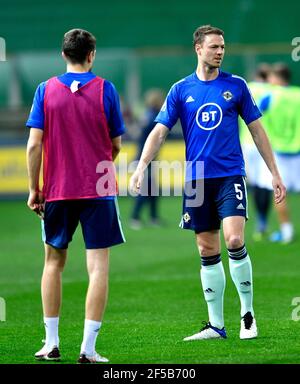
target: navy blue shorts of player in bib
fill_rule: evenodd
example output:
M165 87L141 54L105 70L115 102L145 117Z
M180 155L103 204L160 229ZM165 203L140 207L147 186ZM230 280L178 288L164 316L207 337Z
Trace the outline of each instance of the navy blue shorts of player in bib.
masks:
M194 230L197 233L220 229L221 222L225 217L234 216L242 216L248 219L247 196L245 181L244 176L230 176L226 177L210 178L199 180L194 180L186 183L183 204L183 209L182 218L180 224L181 228Z
M65 200L50 202L46 202L45 207L44 219L42 223L43 241L47 244L60 249L66 249L71 241L74 233L80 221L86 249L92 249L107 248L125 242L119 216L119 212L116 198L112 199L93 199Z

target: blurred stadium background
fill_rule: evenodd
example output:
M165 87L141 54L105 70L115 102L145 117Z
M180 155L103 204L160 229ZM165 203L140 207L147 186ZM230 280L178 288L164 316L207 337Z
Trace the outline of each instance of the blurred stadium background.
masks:
M143 109L142 97L149 88L162 88L166 93L172 84L195 69L196 58L192 48L192 32L200 25L209 23L225 30L226 54L222 68L251 80L257 63L281 61L289 65L292 71L292 84L300 85L300 63L292 60L292 39L300 34L299 23L300 3L296 0L268 0L162 1L116 0L112 2L91 0L83 2L71 0L44 2L33 0L0 0L0 36L6 41L6 61L0 62L0 200L1 255L0 262L0 294L7 302L7 322L0 322L1 342L0 362L29 362L43 335L39 289L39 281L43 264L38 221L25 207L27 185L25 158L25 146L28 133L25 124L37 84L52 76L64 72L65 67L60 55L60 46L63 34L76 26L89 30L97 37L97 56L94 71L114 83L121 97L128 130L124 140L123 152L133 159L135 150L134 142L139 134L139 122ZM114 249L112 258L111 295L104 325L101 352L112 356L112 362L158 362L219 363L300 362L299 353L295 341L299 336L299 323L291 321L292 297L300 296L299 275L299 240L284 248L269 244L255 244L249 240L249 248L254 260L257 310L263 337L245 348L237 338L239 316L237 312L238 300L230 282L225 303L229 329L235 336L232 343L220 346L213 342L210 346L181 346L180 339L196 329L207 315L199 287L198 272L199 264L191 233L175 229L179 220L181 203L179 198L163 199L160 205L165 228L147 228L138 233L130 230L127 223L132 203L131 198L122 198L120 202L128 244ZM72 350L71 357L75 360L80 340L83 315L83 293L86 288L82 245L78 233L71 248L73 254L65 274L65 288L66 300L64 304L61 340L65 336L64 346ZM184 159L180 127L176 127L161 155L163 159ZM299 200L293 195L291 210L299 234Z
M200 2L195 0L181 1L129 1L115 0L113 5L102 1L73 2L69 0L48 2L14 0L14 1L1 0L0 32L6 43L6 61L0 62L0 168L1 182L0 193L17 193L26 191L26 182L23 152L19 152L18 148L10 148L15 144L23 144L28 134L25 124L36 87L42 81L56 74L64 72L64 63L60 55L60 47L63 34L72 27L80 27L91 31L97 38L97 57L94 69L96 73L112 81L116 86L121 97L128 130L125 140L134 140L139 134L138 121L143 109L142 96L150 88L162 88L166 93L172 84L195 69L196 58L192 48L192 34L196 27L204 23L220 26L225 31L226 45L226 54L222 69L251 79L256 65L260 62L285 61L291 68L293 74L292 83L300 84L299 63L292 60L292 39L300 33L296 16L300 9L300 4L295 0L282 1L234 0L207 2ZM181 138L179 125L173 132L171 139ZM10 145L9 151L4 147Z

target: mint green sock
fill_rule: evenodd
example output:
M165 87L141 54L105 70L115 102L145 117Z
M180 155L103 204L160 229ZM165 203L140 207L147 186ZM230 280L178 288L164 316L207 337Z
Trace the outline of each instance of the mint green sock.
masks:
M221 261L216 264L212 265L201 266L200 276L205 299L207 303L208 309L209 321L211 325L220 329L224 327L223 300L224 296L225 284L225 275L223 265Z
M248 255L240 260L234 260L229 257L229 263L230 273L233 281L237 289L239 295L241 306L241 316L244 316L249 310L254 317L253 304L253 291L252 268L251 261L249 255Z

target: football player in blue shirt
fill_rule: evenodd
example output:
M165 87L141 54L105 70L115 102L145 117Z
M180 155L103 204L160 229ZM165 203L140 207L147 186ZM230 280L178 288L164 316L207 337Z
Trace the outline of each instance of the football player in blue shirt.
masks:
M193 35L194 47L198 60L198 65L196 71L173 85L159 114L156 119L157 124L148 137L137 168L130 181L130 190L139 193L145 170L160 148L169 132L179 118L181 123L186 147L186 178L182 220L180 226L194 231L198 248L201 258L201 279L204 295L208 308L209 322L197 333L184 339L184 341L220 338L227 338L224 326L223 303L225 284L225 276L221 258L220 229L221 221L229 258L230 273L239 295L241 304L241 318L240 339L254 339L258 334L253 307L253 293L251 261L246 249L244 239L244 228L247 217L247 197L245 183L245 171L238 130L238 115L242 117L251 132L254 141L265 162L272 173L275 203L280 203L285 198L286 190L278 170L269 141L259 119L261 115L243 78L219 70L223 59L225 48L223 31L209 25L198 27Z

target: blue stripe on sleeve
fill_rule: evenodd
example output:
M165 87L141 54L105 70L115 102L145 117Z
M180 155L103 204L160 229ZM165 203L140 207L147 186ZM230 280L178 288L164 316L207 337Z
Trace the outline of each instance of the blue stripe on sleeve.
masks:
M30 127L44 129L44 98L45 92L46 82L42 82L38 87L35 93L31 110L27 121L26 124L27 127L32 128Z
M125 133L125 127L120 107L120 103L118 94L113 84L105 79L104 86L104 108L107 120L110 130L110 137L113 138L121 135Z

